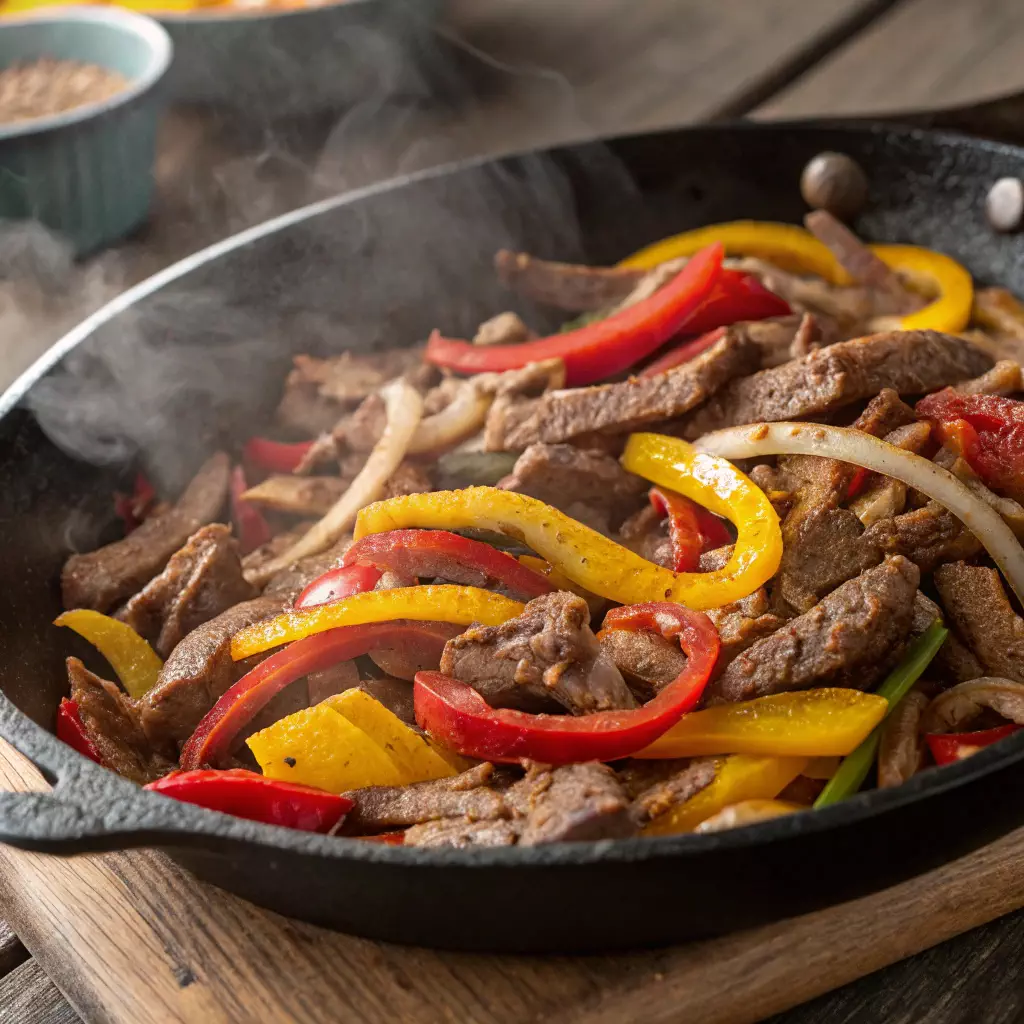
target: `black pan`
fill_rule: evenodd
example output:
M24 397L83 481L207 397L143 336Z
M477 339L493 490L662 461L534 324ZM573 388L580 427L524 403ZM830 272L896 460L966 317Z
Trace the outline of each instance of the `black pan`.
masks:
M53 793L0 797L0 840L59 854L157 845L198 876L281 913L377 939L480 951L582 951L654 945L728 932L859 896L956 858L1024 823L1024 733L955 767L924 773L899 789L864 794L831 808L725 834L462 852L397 848L260 826L148 794L75 754L52 736L56 704L66 691L63 658L82 649L49 623L59 611L58 574L66 555L113 537L109 494L140 463L169 487L179 486L213 443L236 444L268 414L292 352L410 342L437 326L459 333L510 302L491 278L490 259L501 244L606 264L661 236L702 223L747 217L798 222L805 211L796 186L804 163L821 150L844 150L863 164L871 181L871 204L857 226L870 239L909 241L943 250L963 261L981 282L998 282L1024 294L1024 236L994 236L982 214L986 190L1001 175L1024 176L1024 148L942 133L850 122L697 127L577 146L489 163L463 165L321 203L232 238L145 282L87 320L19 381L0 404L0 628L3 665L0 732L56 783Z

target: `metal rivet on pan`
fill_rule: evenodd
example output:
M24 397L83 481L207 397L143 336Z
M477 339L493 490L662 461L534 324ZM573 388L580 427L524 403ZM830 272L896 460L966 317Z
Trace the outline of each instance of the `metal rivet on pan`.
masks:
M1007 177L997 180L989 191L985 203L986 216L991 226L998 232L1010 232L1019 228L1024 218L1024 182L1014 177Z
M807 163L801 176L800 186L803 198L811 208L826 210L841 220L850 221L859 214L867 201L868 187L867 177L858 163L846 154L826 151L815 156Z

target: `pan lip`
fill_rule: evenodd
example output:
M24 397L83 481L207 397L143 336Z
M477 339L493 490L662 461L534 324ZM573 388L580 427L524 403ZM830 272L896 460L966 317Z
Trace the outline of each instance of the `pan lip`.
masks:
M994 775L1024 760L1023 732L956 765L922 773L898 788L865 792L833 806L720 833L557 844L532 848L448 849L408 848L282 829L175 802L172 814L155 814L153 827L126 828L122 834L144 833L154 841L173 846L175 837L253 843L267 849L386 865L442 869L533 868L670 859L727 850L752 848L831 830L848 828L876 816L898 813L904 807ZM585 137L554 146L471 158L426 169L313 202L222 239L174 263L137 284L90 314L24 370L0 396L0 417L8 416L36 383L74 349L123 312L187 274L253 242L343 206L413 184L516 158L557 154L597 144L621 144L664 136L682 136L721 131L769 133L837 131L861 136L899 133L906 136L1024 157L1024 147L885 121L846 119L798 119L768 122L730 121L614 136ZM138 806L158 809L159 795L139 791L132 783L74 753L0 694L0 734L18 734L27 755L59 775L83 776L102 789L125 787L125 799ZM71 785L64 792L74 799Z

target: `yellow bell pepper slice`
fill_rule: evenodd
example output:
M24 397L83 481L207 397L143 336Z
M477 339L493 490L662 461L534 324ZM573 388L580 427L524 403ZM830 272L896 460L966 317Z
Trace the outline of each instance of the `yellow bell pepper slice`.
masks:
M394 759L366 733L325 702L299 711L250 736L246 741L266 777L274 779L308 785L330 792L338 793L375 785L400 785L407 781Z
M672 808L649 823L641 834L648 836L666 835L691 832L704 821L731 805L749 800L773 799L803 771L809 759L802 757L777 757L737 754L722 759L716 766L716 776L708 786L683 803Z
M671 758L733 753L815 757L844 756L852 752L887 714L888 703L883 697L850 689L822 688L807 691L780 693L742 702L715 706L688 714L652 744L634 756L647 759Z
M777 515L763 492L727 460L699 453L682 440L654 434L635 434L630 437L621 461L627 470L680 493L733 522L739 531L733 554L722 570L704 573L676 573L655 564L533 497L492 487L472 487L464 490L407 495L370 504L359 513L355 528L356 540L369 534L410 527L454 529L476 527L502 533L522 541L581 588L622 604L669 600L699 610L721 606L748 596L775 574L782 556L782 540Z
M690 255L714 241L721 241L729 256L759 256L786 270L801 274L814 274L835 285L849 285L853 282L827 247L804 228L791 224L745 220L710 225L667 238L635 253L619 265L647 269L673 258ZM934 299L930 304L907 316L887 318L887 327L896 330L930 329L950 333L961 332L970 321L974 292L971 274L953 259L939 252L916 246L892 244L877 244L868 247L892 269L904 274L913 288Z
M467 626L471 624L498 625L521 613L525 605L502 595L474 587L450 585L429 585L360 593L339 601L302 610L293 610L243 629L231 639L231 656L236 661L298 639L333 628L404 619L423 621L442 621Z
M452 777L459 772L432 748L425 738L405 724L389 709L363 690L355 688L326 699L325 703L360 729L389 755L402 772L402 784Z
M722 242L728 256L750 256L762 258L785 270L801 274L814 274L834 284L850 284L850 279L828 248L806 229L792 224L747 220L709 225L669 237L640 250L621 262L620 266L637 269L649 269L674 258L690 256L713 242Z
M143 696L156 682L163 664L161 659L143 637L125 623L96 611L88 609L75 609L63 613L54 620L55 625L70 628L95 646L110 664L128 694L135 699Z
M892 318L892 328L900 330L934 330L949 333L958 333L966 328L970 320L974 301L974 287L971 275L962 265L944 254L924 248L908 245L881 244L869 246L871 250L891 268L905 276L914 289L935 300L916 312Z

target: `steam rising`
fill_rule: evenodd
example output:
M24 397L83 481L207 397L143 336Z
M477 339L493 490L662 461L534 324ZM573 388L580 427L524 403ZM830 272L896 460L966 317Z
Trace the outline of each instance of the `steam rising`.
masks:
M324 354L420 343L435 326L452 335L471 333L482 319L513 304L491 272L493 252L506 245L571 260L585 257L573 197L582 175L591 194L614 196L619 207L636 192L608 151L592 146L585 166L565 167L543 156L481 166L325 210L205 263L144 299L103 326L32 390L27 400L48 436L64 450L94 465L142 465L165 490L178 489L213 445L234 445L252 430L266 429L293 354ZM163 251L179 258L206 228L225 236L285 210L381 178L439 163L471 151L473 125L482 123L450 44L419 33L398 43L388 32L350 29L347 45L377 72L372 85L323 136L318 152L300 152L278 126L256 126L264 145L260 156L221 163L215 180L176 189L183 209L165 211L160 223L172 226ZM5 337L48 336L100 305L138 275L137 252L102 256L88 272L72 266L65 252L39 229L9 229L0 236L0 264L35 262L38 302L0 309ZM538 86L548 92L552 134L583 136L564 83L548 73L536 73ZM428 86L450 98L459 87L458 113L421 99ZM548 328L536 310L520 309L535 325Z

